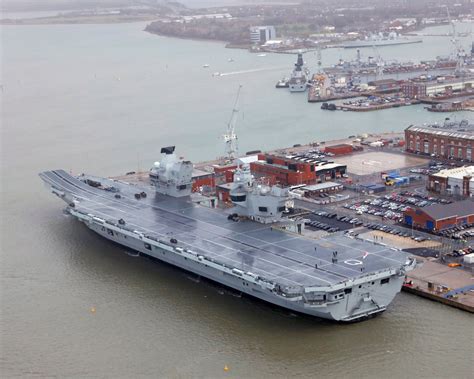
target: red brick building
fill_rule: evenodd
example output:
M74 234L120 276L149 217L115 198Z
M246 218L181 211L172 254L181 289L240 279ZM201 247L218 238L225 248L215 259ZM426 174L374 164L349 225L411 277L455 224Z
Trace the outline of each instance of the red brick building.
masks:
M305 184L314 184L342 177L346 171L346 166L339 164L320 160L301 157L289 157L266 154L258 154L258 161L250 163L251 173L258 177L267 177L273 182L286 186Z
M330 146L325 147L324 152L326 153L330 153L334 155L340 155L351 154L354 150L352 145L346 144L340 144L336 145Z
M427 95L426 86L425 84L421 83L406 82L401 85L401 89L403 93L406 97L413 98L415 99L420 97L424 97Z
M463 201L456 202L449 204L437 204L421 208L409 209L404 212L404 221L405 223L414 227L433 231L446 229L458 225L470 223L474 223L474 202L470 200L465 200Z
M473 161L472 150L474 146L474 125L462 125L459 123L452 127L428 126L411 126L405 129L405 139L406 143L405 148L407 152L420 154L439 157L447 159L463 160L469 162Z
M192 191L195 192L199 191L201 187L208 186L206 187L214 188L216 184L215 181L215 174L212 172L208 172L200 170L195 169L193 170L192 179Z

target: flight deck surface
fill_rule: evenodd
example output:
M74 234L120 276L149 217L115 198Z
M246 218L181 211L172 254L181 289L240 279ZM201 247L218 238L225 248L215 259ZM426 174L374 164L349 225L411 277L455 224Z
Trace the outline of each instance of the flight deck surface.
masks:
M275 229L272 225L248 221L235 222L227 219L227 213L221 209L214 209L191 203L190 198L175 198L155 193L152 187L142 187L100 178L102 182L119 189L120 199L115 198L114 192L92 187L62 170L41 172L41 178L56 189L75 199L75 209L117 223L119 219L125 220L127 227L162 240L176 239L179 245L207 257L244 271L249 271L283 286L326 286L390 268L399 268L406 262L407 254L381 245L353 238L337 233L317 240ZM147 193L147 198L135 199L134 194L143 191ZM332 261L333 251L337 251L337 264Z

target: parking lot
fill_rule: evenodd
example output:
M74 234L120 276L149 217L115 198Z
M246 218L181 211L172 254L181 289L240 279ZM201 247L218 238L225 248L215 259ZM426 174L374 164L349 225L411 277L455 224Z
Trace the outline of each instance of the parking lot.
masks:
M310 219L310 221L306 223L306 227L311 230L316 229L323 230L330 233L346 230L363 225L362 221L355 218L340 216L336 213L332 213L324 211L316 211L306 217Z
M418 193L406 191L396 192L382 196L378 196L374 195L362 201L355 201L344 205L344 208L353 211L358 215L366 214L380 217L383 219L389 219L397 222L401 222L403 218L403 212L412 206L417 207L423 207L435 204L445 203L444 204L450 203L450 200L441 199Z

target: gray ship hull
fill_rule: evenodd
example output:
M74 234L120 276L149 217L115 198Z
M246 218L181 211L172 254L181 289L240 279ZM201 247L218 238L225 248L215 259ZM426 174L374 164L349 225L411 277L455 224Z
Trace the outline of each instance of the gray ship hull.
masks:
M331 241L341 246L351 244L360 253L352 254L348 249L345 261L340 264L327 263L325 268L309 268L306 260L310 258L302 255L296 259L298 243L316 243L285 233L251 222L234 223L230 221L227 226L220 218L217 210L203 210L183 200L167 199L159 197L142 201L133 199L133 191L137 191L137 187L115 182L121 193L121 200L114 199L114 193L92 188L62 171L41 173L50 190L68 204L67 212L82 222L93 231L114 242L262 300L293 311L336 321L351 321L360 320L384 311L402 287L405 271L414 267L414 261L408 261L405 254L340 236ZM373 269L357 274L350 267L359 261L353 257L362 255L361 245L368 249L372 248ZM208 216L218 217L217 222L226 227L215 228L207 222L198 228L195 220L214 220ZM180 234L176 231L182 227L178 222L178 217L188 222L187 232ZM252 250L257 243L249 238L250 233L258 233L260 250ZM286 243L294 241L284 255L278 254ZM311 256L311 262L325 258L321 247L319 256ZM129 220L125 226L117 222L118 216ZM276 240L276 244L264 242L264 238ZM211 233L213 240L202 238ZM169 239L170 235L176 236L178 240ZM332 243L328 239L324 244Z
M348 42L342 46L345 48L350 48L373 47L379 47L399 45L408 44L420 43L424 42L420 39L396 39L394 40L379 40L369 41L371 40L363 41L354 41Z
M404 276L400 276L390 282L383 292L372 290L372 283L367 283L354 291L352 296L347 296L342 302L330 306L322 305L307 306L301 301L293 301L284 297L276 296L273 292L254 283L247 283L237 276L225 275L219 270L185 258L163 249L152 251L143 248L143 243L139 240L129 239L125 241L124 236L117 233L112 237L95 224L89 224L87 227L107 239L136 251L142 254L167 263L231 288L237 291L289 310L320 318L338 321L359 321L382 312L386 310L386 306L374 304L390 304L395 296L400 290L404 280ZM371 293L371 301L365 301L367 293ZM347 312L351 310L355 310L348 319Z

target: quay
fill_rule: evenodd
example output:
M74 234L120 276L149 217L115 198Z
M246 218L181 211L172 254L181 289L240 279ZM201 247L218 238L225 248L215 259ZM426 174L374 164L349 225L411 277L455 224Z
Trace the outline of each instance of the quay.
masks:
M408 273L406 281L403 287L404 291L435 301L466 311L474 314L474 277L471 272L465 269L450 267L444 264L428 260L424 260L423 265ZM424 259L417 256L418 260Z
M473 273L474 267L465 265L461 268L448 266L445 262L420 256L415 253L418 260L424 264L408 274L402 289L407 292L469 312L474 314L474 280ZM330 146L356 143L356 135L351 137L330 141L315 141L304 144L296 144L290 147L274 149L267 154L293 155L317 148L322 149L326 146ZM383 237L386 241L387 245L409 251L416 247L439 249L433 245L435 239L420 244L412 240L384 233ZM195 170L207 173L213 172L216 168L220 168L232 165L226 158L222 157L217 159L201 162L194 165ZM149 171L142 172L130 172L124 175L112 177L132 184L137 183L147 184L149 180ZM403 132L392 132L367 135L363 138L371 140L386 140L403 138ZM361 154L357 159L359 153L352 154L346 159L355 160L362 160L362 168L367 171L365 163L375 158L368 158L368 154L383 154L382 150L378 152L368 150ZM319 206L308 202L298 201L298 208L309 210L324 209ZM360 172L352 166L350 173L354 176ZM253 150L246 155L254 155L260 153L260 150ZM336 157L335 161L345 163L344 157ZM319 238L313 232L309 238ZM389 149L393 154L401 154ZM381 156L377 161L382 161ZM373 221L370 217L367 221ZM409 163L405 162L404 167Z
M345 92L340 94L336 94L324 96L319 96L319 89L316 87L310 87L308 93L308 103L315 103L328 101L341 100L352 98L360 97L369 96L369 94L360 92Z
M467 100L463 101L447 102L442 102L431 104L431 106L424 108L431 112L444 112L467 111L474 111L474 98Z
M347 105L336 106L336 109L346 111L363 112L381 110L390 108L394 108L418 104L421 102L417 100L412 100L408 102L404 101L398 101L386 103L377 103L365 105L361 104Z

